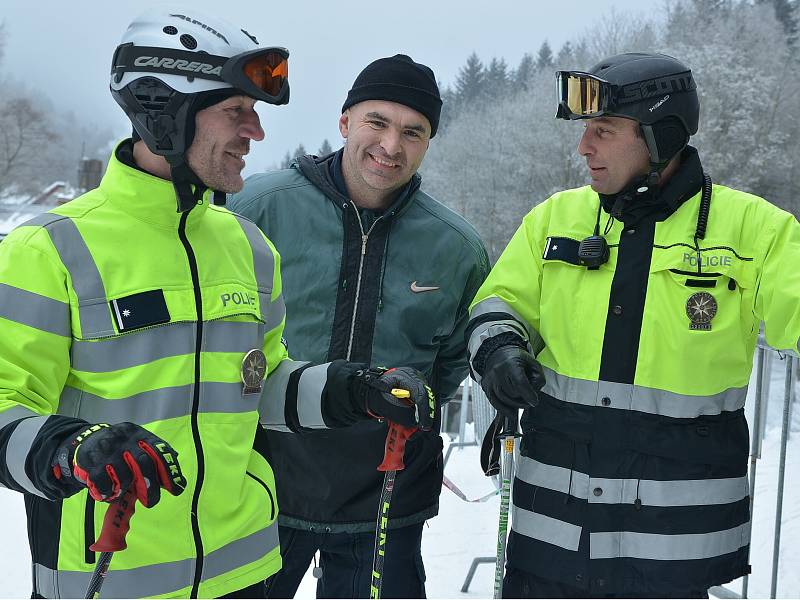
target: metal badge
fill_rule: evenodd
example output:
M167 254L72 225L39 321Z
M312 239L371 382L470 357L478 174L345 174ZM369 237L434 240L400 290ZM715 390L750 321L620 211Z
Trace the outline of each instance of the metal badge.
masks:
M690 296L686 303L686 315L691 319L690 329L694 330L711 331L711 321L717 313L718 304L714 297L710 293L704 292L699 292Z
M260 393L267 370L267 362L264 353L259 349L252 349L246 353L241 366L241 378L244 384L243 394L247 394Z

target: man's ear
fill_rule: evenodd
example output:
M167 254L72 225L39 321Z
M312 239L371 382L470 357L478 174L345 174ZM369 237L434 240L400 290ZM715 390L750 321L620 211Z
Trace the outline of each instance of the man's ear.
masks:
M349 120L350 112L348 108L340 117L339 120L339 127L342 137L346 139L348 135L349 127Z

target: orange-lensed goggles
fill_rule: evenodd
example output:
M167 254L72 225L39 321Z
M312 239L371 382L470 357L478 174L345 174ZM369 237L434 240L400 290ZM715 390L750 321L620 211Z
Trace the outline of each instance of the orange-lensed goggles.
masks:
M557 71L556 76L556 86L558 106L557 118L568 119L576 119L596 117L602 115L607 108L612 94L612 87L610 83L587 73L568 71Z
M273 104L288 104L289 96L288 69L288 50L281 48L265 48L244 53L228 59L222 69L222 76L224 80L253 98Z
M128 72L155 73L184 76L190 81L196 78L227 83L247 96L272 104L286 104L289 100L288 65L289 52L281 47L259 48L231 57L225 57L175 49L139 46L124 44L117 48L112 63L112 74L118 81Z

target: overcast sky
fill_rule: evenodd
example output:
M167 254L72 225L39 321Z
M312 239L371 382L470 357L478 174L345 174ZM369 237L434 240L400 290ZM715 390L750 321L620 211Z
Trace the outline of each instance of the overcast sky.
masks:
M430 66L444 86L451 85L468 55L474 51L486 62L495 56L504 58L514 68L526 51L535 54L543 41L547 39L555 53L563 43L591 29L592 24L615 9L617 17L641 13L643 5L657 8L660 4L635 0L574 0L567 2L532 0L396 0L392 2L319 0L289 1L196 0L190 4L208 13L219 15L254 34L262 45L284 46L290 50L291 104L280 107L261 105L260 111L267 139L253 146L246 173L252 173L279 162L287 150L294 149L301 141L309 152L315 152L326 137L335 149L341 146L337 123L341 105L354 78L366 64L379 57L402 53ZM111 55L128 23L149 6L177 6L154 0L73 0L0 0L0 18L6 24L6 49L0 72L27 83L30 89L48 96L56 105L102 127L110 127L120 139L129 133L128 121L107 90Z

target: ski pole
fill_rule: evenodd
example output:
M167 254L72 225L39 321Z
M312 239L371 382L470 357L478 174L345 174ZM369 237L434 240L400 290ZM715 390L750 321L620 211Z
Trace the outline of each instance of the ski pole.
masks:
M383 461L377 470L385 472L376 525L376 535L373 562L372 578L370 592L370 598L378 600L381 596L383 571L389 512L396 473L405 467L403 459L407 439L418 429L414 427L406 427L390 422L385 444L385 452ZM407 390L394 388L390 392L397 398L410 398L410 394Z
M504 431L500 434L502 447L501 470L500 474L501 480L501 494L497 545L494 590L494 599L502 598L502 591L507 538L511 483L513 475L513 456L515 440L518 434L518 415L515 411L515 414L505 417Z
M90 546L90 550L101 553L89 584L85 597L87 599L99 599L101 589L109 568L113 553L128 548L125 539L130 527L130 520L135 510L136 495L131 487L117 500L110 504L105 515L100 535L97 541Z

